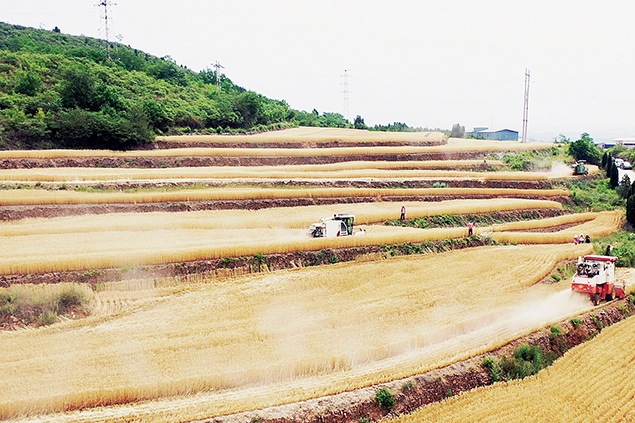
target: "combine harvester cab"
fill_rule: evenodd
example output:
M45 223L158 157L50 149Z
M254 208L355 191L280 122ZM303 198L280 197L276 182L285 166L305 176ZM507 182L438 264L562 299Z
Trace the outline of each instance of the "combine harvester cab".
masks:
M323 237L331 237L348 236L353 235L354 220L355 216L350 214L345 214L337 214L332 217L326 218L322 218L320 223L315 223L311 225L308 231L308 236L316 238Z
M590 255L578 258L577 271L573 278L571 287L572 291L589 294L590 298L594 305L598 305L601 300L611 301L615 298L625 298L625 283L620 284L615 278L615 263L619 257L612 256Z

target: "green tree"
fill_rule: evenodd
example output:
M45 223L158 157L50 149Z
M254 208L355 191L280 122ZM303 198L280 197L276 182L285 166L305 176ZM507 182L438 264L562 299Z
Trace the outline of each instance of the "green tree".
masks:
M249 128L260 122L263 114L263 109L260 96L254 92L248 91L237 96L235 105L237 111L242 117L244 127Z
M569 146L567 152L577 160L585 160L592 164L600 164L602 154L599 148L597 147L588 133L583 133L580 139L567 145Z
M450 137L457 138L464 138L465 136L465 127L460 125L461 124L457 123L452 126L451 134Z
M629 223L634 226L635 226L635 195L631 195L628 199L626 203L626 218Z
M65 74L61 85L60 92L63 107L69 108L73 108L77 107L82 109L95 111L95 105L93 100L95 83L95 78L91 71L86 67L71 67Z
M614 163L611 168L609 187L613 189L617 187L619 182L619 172L618 168Z
M30 96L34 96L39 90L42 84L42 80L39 75L31 71L26 72L19 72L17 78L17 82L15 90L18 93Z
M355 129L368 129L368 128L365 123L363 118L359 115L357 115L354 121L354 125Z
M602 157L601 168L605 170L608 163L609 158L609 154L608 151L605 151Z

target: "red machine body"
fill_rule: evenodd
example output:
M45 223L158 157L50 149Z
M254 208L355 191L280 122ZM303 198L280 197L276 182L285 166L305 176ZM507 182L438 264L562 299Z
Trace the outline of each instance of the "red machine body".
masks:
M618 281L615 277L615 262L620 258L613 256L587 255L578 258L577 271L573 278L571 288L575 292L588 293L594 305L598 305L601 300L611 301L615 298L624 298L626 294L625 284Z

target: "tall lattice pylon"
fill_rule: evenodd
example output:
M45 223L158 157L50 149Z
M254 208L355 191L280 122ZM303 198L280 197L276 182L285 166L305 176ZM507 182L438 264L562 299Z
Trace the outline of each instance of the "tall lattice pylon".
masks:
M528 112L529 95L530 77L530 71L526 69L525 74L525 87L524 102L523 121L522 138L522 142L527 142L527 134Z
M212 67L216 68L216 79L217 91L220 92L221 90L221 78L220 69L224 69L224 68L217 60L213 65L212 63Z
M111 48L109 38L109 20L108 7L117 5L108 0L104 0L94 6L103 7L103 15L105 30L105 35L107 47L107 55L109 62L111 59Z

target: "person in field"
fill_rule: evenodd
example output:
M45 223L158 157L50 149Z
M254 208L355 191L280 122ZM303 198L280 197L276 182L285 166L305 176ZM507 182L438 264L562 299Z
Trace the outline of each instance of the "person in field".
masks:
M483 157L483 165L487 165L487 158L485 154Z
M468 236L471 237L473 236L474 222L472 221L471 220L468 224Z
M405 205L402 205L401 209L401 213L400 220L403 221L405 220L406 214L406 209Z

